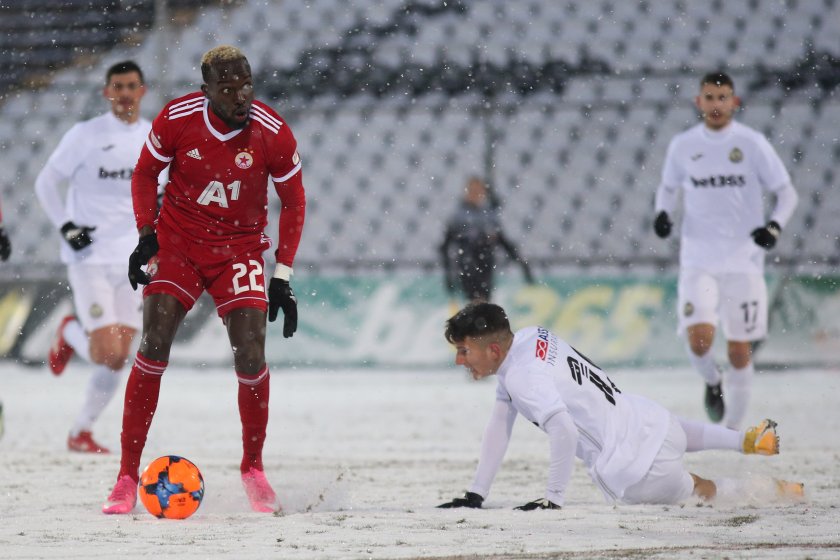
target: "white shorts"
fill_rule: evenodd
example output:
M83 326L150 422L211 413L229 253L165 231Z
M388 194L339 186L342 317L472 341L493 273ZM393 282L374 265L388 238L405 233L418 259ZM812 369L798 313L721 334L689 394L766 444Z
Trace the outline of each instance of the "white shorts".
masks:
M767 334L768 316L767 286L764 277L760 274L740 273L712 274L692 269L681 270L679 277L677 313L679 318L678 332L682 334L689 327L703 322L717 326L719 322L725 338L730 341L753 341L765 338Z
M142 290L133 291L127 278L127 265L114 265L71 263L68 267L68 278L72 291L77 318L86 331L90 332L106 326L119 324L139 330L142 326Z
M662 446L648 472L640 481L626 489L622 498L623 502L629 504L674 504L682 502L692 495L694 488L694 480L683 464L683 458L686 448L686 435L677 418L671 413L669 429Z

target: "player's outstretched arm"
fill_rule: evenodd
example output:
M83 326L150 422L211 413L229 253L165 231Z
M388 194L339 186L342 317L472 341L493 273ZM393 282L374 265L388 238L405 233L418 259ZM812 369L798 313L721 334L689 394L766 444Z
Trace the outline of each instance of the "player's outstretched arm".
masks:
M456 498L449 502L441 504L436 507L445 509L456 508L460 508L464 507L476 509L481 508L484 498L477 493L466 491L463 497Z

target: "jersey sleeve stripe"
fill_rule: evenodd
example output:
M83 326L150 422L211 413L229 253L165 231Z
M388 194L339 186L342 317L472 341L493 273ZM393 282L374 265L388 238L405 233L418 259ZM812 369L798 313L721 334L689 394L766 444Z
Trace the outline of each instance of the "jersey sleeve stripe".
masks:
M302 169L302 163L299 162L291 171L282 177L278 178L272 177L272 181L276 183L283 183L287 181L298 172Z
M167 163L171 162L174 158L172 157L167 157L160 154L153 145L147 136L145 143L146 146L149 150L152 155L157 159L162 162Z
M274 117L264 109L255 104L251 106L252 113L256 112L263 117L269 122L273 123L277 128L281 127L283 123L278 119Z
M184 111L176 112L170 112L169 117L169 121L174 120L179 118L184 117L197 112L201 112L203 109L203 105L199 105Z
M203 104L204 96L194 97L174 104L170 106L170 112L177 111L183 108L184 106L189 105L194 103Z
M251 118L260 123L269 130L275 134L279 132L279 128L268 121L265 120L263 116L257 113L253 112L251 114Z

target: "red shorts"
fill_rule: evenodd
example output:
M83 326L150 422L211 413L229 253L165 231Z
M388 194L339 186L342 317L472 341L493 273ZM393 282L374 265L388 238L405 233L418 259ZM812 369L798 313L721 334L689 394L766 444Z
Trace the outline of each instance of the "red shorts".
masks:
M265 312L267 308L264 268L262 253L271 243L266 237L250 245L240 245L233 247L220 247L179 239L176 245L163 238L159 238L160 250L150 261L147 271L151 276L151 282L144 290L144 297L161 293L173 296L189 311L205 289L213 297L218 314L222 318L234 309L241 308L255 308Z

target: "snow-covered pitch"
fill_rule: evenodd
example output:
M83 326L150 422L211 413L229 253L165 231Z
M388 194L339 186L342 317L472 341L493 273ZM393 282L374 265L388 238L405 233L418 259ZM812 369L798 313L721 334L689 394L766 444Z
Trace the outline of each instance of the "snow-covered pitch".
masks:
M702 505L692 501L678 507L606 505L578 461L564 509L558 511L514 512L511 508L542 496L549 452L545 435L520 417L507 457L483 510L440 510L434 506L460 494L471 480L485 421L492 405L494 381L474 382L460 368L443 371L272 370L270 426L265 451L266 472L285 505L281 515L251 513L239 480L240 426L236 405L237 382L232 370L172 367L164 375L161 398L142 463L167 453L185 456L202 468L207 492L199 511L186 521L158 520L138 506L130 516L104 516L99 510L117 474L122 397L115 399L97 425L95 435L115 452L107 457L72 454L65 449L67 433L81 400L88 372L76 361L58 379L42 369L0 364L0 398L4 405L6 431L0 442L0 559L61 558L281 558L285 559L488 558L837 558L840 554L840 372L833 370L793 370L756 375L750 421L771 417L779 422L782 455L770 458L715 451L687 455L690 470L707 477L740 477L749 489L738 502ZM683 416L702 418L702 381L685 370L613 370L609 377L623 390L647 394ZM805 502L778 501L766 487L772 476L806 482Z

